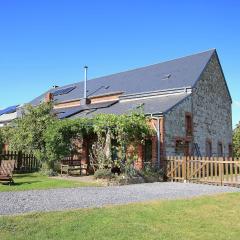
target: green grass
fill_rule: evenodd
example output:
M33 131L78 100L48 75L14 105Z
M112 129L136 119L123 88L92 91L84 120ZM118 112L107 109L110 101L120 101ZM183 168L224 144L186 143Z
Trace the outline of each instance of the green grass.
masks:
M187 200L182 200L162 201L138 204L131 204L123 206L112 206L103 208L79 210L64 212L40 213L8 217L0 217L0 239L6 240L10 239L14 239L18 240L22 239L35 240L52 239L50 240L61 239L67 240L72 239L90 240L114 239L119 240L128 239L135 240L148 239L195 240L200 240L217 239L222 240L233 239L240 240L240 193L231 193L216 196L199 198Z
M56 179L41 175L38 173L32 173L30 174L18 174L14 175L14 182L16 182L12 185L9 185L5 183L0 183L0 192L7 191L17 191L41 189L62 188L76 187L91 186L96 186L96 184L69 180L57 179Z

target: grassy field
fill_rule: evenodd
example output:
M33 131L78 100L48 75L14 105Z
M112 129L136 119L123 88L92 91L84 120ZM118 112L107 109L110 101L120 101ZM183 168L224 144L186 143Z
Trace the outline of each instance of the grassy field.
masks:
M189 200L182 200L162 201L113 207L112 206L103 208L79 210L64 212L59 212L32 214L10 217L0 217L0 239L6 240L11 239L19 239L38 240L49 239L53 240L58 239L63 239L67 240L72 239L90 240L115 239L119 240L124 239L138 240L143 239L159 239L184 240L189 239L194 240L199 239L220 239L218 240L234 239L239 240L240 232L240 193L232 193L215 196L198 198Z
M92 186L96 186L96 184L83 182L68 180L50 178L46 176L41 175L38 173L33 173L31 174L18 174L14 175L14 180L15 184L11 185L0 183L0 192L7 191L15 191L30 190L41 189L62 188L73 187Z

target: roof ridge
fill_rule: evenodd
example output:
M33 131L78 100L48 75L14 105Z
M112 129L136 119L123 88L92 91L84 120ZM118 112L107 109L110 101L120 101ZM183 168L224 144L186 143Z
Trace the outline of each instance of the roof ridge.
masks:
M113 73L108 75L104 75L97 77L93 77L95 78L88 79L88 81L96 80L102 78L109 77L120 74L138 70L143 69L154 66L160 64L167 63L169 62L178 60L190 57L197 55L204 54L202 53L212 52L216 51L216 48L212 48L212 49L207 50L192 54L179 57L175 58L165 61L160 62L147 65L146 66L138 67L131 69L125 70L115 73ZM65 85L59 87L59 88L66 87L78 84L83 82L83 80L80 80L80 81Z

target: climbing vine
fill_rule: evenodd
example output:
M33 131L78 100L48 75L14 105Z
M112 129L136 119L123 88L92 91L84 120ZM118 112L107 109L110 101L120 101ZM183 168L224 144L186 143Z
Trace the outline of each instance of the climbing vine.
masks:
M90 157L92 164L98 165L99 168L105 168L110 165L114 164L120 167L124 165L132 157L127 155L127 146L136 144L144 140L144 138L153 133L147 122L147 120L143 113L139 112L131 112L133 113L120 115L108 114L100 114L90 119L83 118L60 120L49 126L46 131L45 136L47 154L50 161L57 160L74 152L74 150L78 147L76 143L80 142L84 139L88 138L91 142ZM118 152L117 157L113 163L112 159L113 147ZM111 145L114 141L114 146Z
M53 161L58 160L73 153L76 150L77 146L82 139L92 134L93 130L91 120L83 118L73 119L58 120L47 128L44 136L46 144L46 148L48 159L49 161Z

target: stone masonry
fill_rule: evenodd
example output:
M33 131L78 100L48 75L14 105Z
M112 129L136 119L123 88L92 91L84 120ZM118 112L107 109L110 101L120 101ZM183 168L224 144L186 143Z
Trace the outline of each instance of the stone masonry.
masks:
M165 129L164 133L165 137L165 152L166 156L172 156L176 155L175 152L175 143L177 139L181 139L184 140L186 135L185 120L185 113L190 112L192 112L192 98L190 94L184 101L180 103L171 110L165 115Z
M232 144L232 121L231 102L231 98L228 92L227 88L221 68L216 53L212 57L196 86L193 90L192 98L193 104L194 141L198 143L200 147L202 155L206 155L206 139L209 139L212 143L212 150L213 156L217 156L217 148L219 141L223 146L223 155L228 157L229 151L229 144Z
M206 156L206 142L210 140L212 147L212 156L218 156L218 144L221 143L223 147L223 156L229 156L229 147L232 143L232 125L231 98L228 92L222 71L216 53L214 54L205 68L196 85L192 90L192 93L187 96L184 101L178 104L165 114L165 129L164 133L165 137L165 152L167 156L176 155L176 139L181 139L189 142L190 154L194 154L192 151L193 147L193 143L197 143L199 147L202 156ZM192 117L192 123L193 133L191 137L186 138L186 131L185 114L190 113Z

